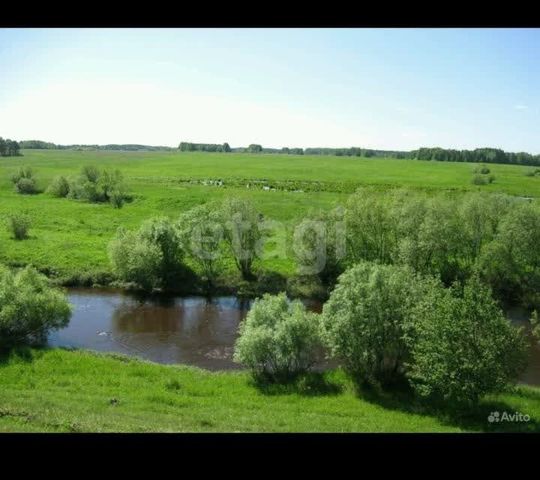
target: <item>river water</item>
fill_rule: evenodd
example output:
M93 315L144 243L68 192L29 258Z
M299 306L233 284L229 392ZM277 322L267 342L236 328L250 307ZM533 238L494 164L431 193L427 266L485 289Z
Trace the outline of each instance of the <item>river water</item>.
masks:
M165 364L188 364L212 370L236 369L241 367L232 361L233 348L239 325L246 315L251 305L251 301L231 296L214 297L210 299L202 297L188 297L158 296L142 298L119 291L92 289L70 289L68 297L73 306L73 314L68 326L49 335L48 342L50 346L82 348L107 352L118 352ZM540 344L531 340L531 354L528 368L522 378L522 382L540 386ZM527 325L527 317L522 311L515 309L508 312L509 318L517 324ZM305 301L307 308L320 312L321 304L314 301Z

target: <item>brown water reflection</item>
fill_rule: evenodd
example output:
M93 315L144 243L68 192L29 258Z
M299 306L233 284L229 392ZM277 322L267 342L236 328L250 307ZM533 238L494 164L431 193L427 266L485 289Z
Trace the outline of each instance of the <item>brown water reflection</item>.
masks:
M90 289L72 289L69 294L69 299L74 308L69 326L49 335L50 346L65 346L123 353L166 364L183 363L214 370L240 368L232 361L233 347L240 323L246 315L251 305L251 301L234 297L217 297L210 299L202 297L160 297L140 298L120 292ZM307 302L312 310L320 310L320 305L315 302Z
M241 368L232 361L233 348L240 322L244 319L251 305L251 301L230 296L209 298L200 297L155 297L141 298L118 291L91 289L71 289L68 297L74 308L69 326L48 336L50 345L83 348L102 351L123 353L166 364L183 363L213 370ZM540 385L540 344L531 338L531 353L529 365L521 381L533 385ZM517 309L508 309L508 316L515 324L528 326L528 316L524 311ZM321 303L306 300L306 305L313 311L321 311Z

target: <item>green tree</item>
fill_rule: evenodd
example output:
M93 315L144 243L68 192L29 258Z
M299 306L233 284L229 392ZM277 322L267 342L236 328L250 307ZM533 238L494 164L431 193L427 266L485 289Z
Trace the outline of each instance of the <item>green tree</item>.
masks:
M0 267L0 349L9 348L24 343L35 344L44 342L49 331L64 327L68 324L71 313L71 308L65 296L60 290L50 287L48 280L31 267L27 267L15 273L4 267Z
M63 198L68 196L70 190L70 186L68 180L63 176L58 176L53 179L47 190L50 194L54 196L54 197Z
M517 379L526 366L528 350L527 343L522 332L511 325L493 299L490 290L474 275L465 285L462 291L457 285L451 289L431 289L420 299L414 310L414 332L407 337L411 356L407 370L407 375L414 390L421 396L439 399L456 404L468 403L475 404L484 394L500 392Z
M488 282L499 297L523 302L525 305L540 306L540 209L537 204L521 202L509 211L501 221L496 235L493 241L487 245L478 260L477 268L483 278Z
M339 207L328 211L320 211L310 215L299 223L294 229L293 242L293 250L299 273L303 275L317 275L323 283L333 284L344 269L344 264L346 257L346 231L344 215L344 209Z
M144 222L136 232L131 232L122 228L118 230L116 237L109 243L108 251L110 260L114 271L121 280L133 283L146 290L165 287L171 287L177 284L183 277L185 273L185 267L182 262L183 254L180 237L171 221L165 217L156 217Z
M247 149L247 152L250 153L261 153L263 150L262 146L257 144L250 144Z
M189 253L190 257L199 265L208 284L212 285L218 273L221 257L221 253L220 249L223 238L223 229L222 216L220 215L219 206L213 203L209 203L197 206L182 214L177 224L180 235L185 251Z
M384 263L389 263L393 257L396 244L396 224L392 215L392 202L390 196L381 194L372 188L365 188L359 190L348 198L346 209L347 239L347 250L351 264L362 260L377 261Z
M229 197L224 200L221 206L221 212L222 222L224 226L224 239L230 250L236 265L242 276L246 280L252 279L253 275L252 266L255 259L261 252L263 244L263 236L259 226L262 216L258 213L253 204L249 199Z
M306 311L305 306L299 301L288 302L286 294L282 293L274 296L266 294L260 299L256 299L246 318L240 326L240 334L235 345L234 360L248 367L255 377L264 377L279 381L286 380L311 368L317 359L317 354L320 348L318 315Z
M361 262L345 272L339 277L337 285L324 305L322 317L323 337L332 357L342 361L345 368L358 383L383 384L398 382L404 378L405 363L408 359L408 348L405 337L410 329L413 319L411 312L416 303L430 288L436 288L436 280L419 277L407 266L383 265L370 262Z

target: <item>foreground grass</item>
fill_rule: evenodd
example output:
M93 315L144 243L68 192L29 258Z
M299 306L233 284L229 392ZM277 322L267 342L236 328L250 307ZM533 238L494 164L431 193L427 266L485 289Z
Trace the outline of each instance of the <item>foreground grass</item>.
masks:
M540 389L519 386L514 392L485 399L477 408L459 416L422 406L406 395L379 396L373 393L358 394L340 370L312 376L289 386L256 386L245 372L213 373L190 367L160 365L119 356L56 349L52 350L29 350L0 358L0 432L440 432L473 431L540 431ZM488 423L487 416L494 410L528 414L532 419L526 423Z
M344 203L350 192L361 185L373 185L379 188L404 187L434 191L486 191L540 197L540 177L525 177L526 167L507 165L489 165L496 178L495 183L479 187L471 184L474 164L387 159L373 159L315 156L151 152L89 152L42 150L26 150L23 157L5 157L0 161L0 218L14 212L25 211L31 218L33 223L28 241L14 241L5 227L0 225L0 262L12 265L32 264L52 277L66 280L83 275L99 280L111 272L105 248L119 226L135 228L144 220L155 215L166 215L174 219L187 209L210 200L220 200L226 195L249 196L266 218L284 222L297 222L311 209L327 209ZM8 177L22 165L33 167L40 188L45 189L56 175L76 176L83 165L95 165L101 168L120 169L136 199L121 210L114 209L109 205L54 198L45 193L25 196L16 193ZM255 267L277 272L286 276L295 272L291 256L271 252L276 249L269 244L266 258ZM285 191L264 191L261 185L275 182L308 182L294 186ZM206 186L194 182L205 179L223 179L224 187ZM231 261L225 268L225 275L235 274L234 266ZM254 188L253 180L259 180L258 188Z

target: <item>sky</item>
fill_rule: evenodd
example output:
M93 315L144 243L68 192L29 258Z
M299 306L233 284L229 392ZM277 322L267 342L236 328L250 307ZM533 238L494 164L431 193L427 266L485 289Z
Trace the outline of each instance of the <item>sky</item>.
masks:
M17 140L38 139L61 144L93 144L124 143L175 146L181 141L208 143L228 143L233 147L257 143L267 147L351 147L406 150L427 146L464 149L491 147L540 154L540 29L16 29L0 28L0 136Z

